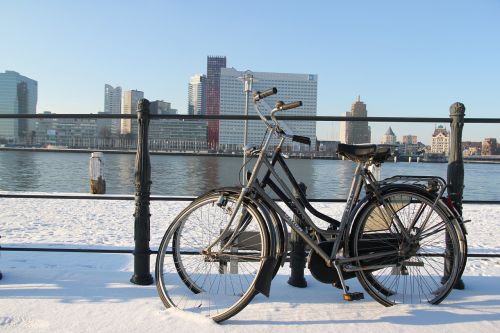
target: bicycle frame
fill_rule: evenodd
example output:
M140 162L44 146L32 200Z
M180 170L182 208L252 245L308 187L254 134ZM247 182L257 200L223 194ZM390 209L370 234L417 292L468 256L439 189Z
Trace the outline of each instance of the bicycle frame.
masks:
M206 248L206 253L210 253L212 247L220 242L222 236L232 228L232 233L226 244L230 244L237 236L240 229L244 223L244 213L233 229L235 217L245 197L254 192L293 230L322 258L327 266L336 269L345 294L347 290L342 274L342 265L356 261L374 259L397 254L399 255L401 250L386 251L354 257L349 257L339 254L343 242L347 239L353 220L353 211L360 198L361 191L364 185L381 203L380 209L387 210L382 216L395 216L394 222L405 239L410 240L411 236L399 219L393 207L382 199L379 192L380 186L368 169L369 162L358 162L347 198L347 202L340 222L315 210L309 203L289 169L281 153L283 144L287 136L280 127L274 114L281 110L274 108L270 114L274 124L270 124L266 118L255 108L268 128L263 144L260 149L248 150L244 152L250 155L257 156L257 160L250 174L247 184L243 187L227 226L220 234L221 235ZM281 208L270 196L265 190L266 186L270 188L300 220L304 222L306 228L302 227ZM324 237L329 237L334 240L333 248L330 253L326 253L318 244L319 243L315 238L311 237L310 232L315 232ZM325 230L317 226L306 211L306 207L313 215L338 228L334 230ZM291 189L277 172L275 168L276 163L282 167L288 180L291 184L293 189L299 194L297 199ZM267 150L272 139L276 134L280 139L269 161L267 157ZM263 180L259 182L257 175L263 166L267 169ZM364 267L353 269L371 269L391 266L391 264ZM227 249L225 245L217 252L220 254ZM439 199L441 192L436 199L436 204Z
M266 121L269 129L266 135L263 145L258 153L258 157L246 186L242 190L237 202L233 213L225 230L221 232L221 235L230 230L234 222L234 218L245 196L254 191L276 212L289 227L300 235L309 246L321 256L327 266L332 267L334 259L337 255L347 230L350 225L349 218L351 212L359 198L364 181L367 178L373 181L373 176L363 168L362 163L358 163L349 194L346 207L340 222L318 212L311 207L305 198L292 174L288 168L281 154L281 148L285 140L284 136L280 137L279 143L275 149L270 162L267 158L267 150L273 136L281 132L273 114L279 110L274 109L271 115L277 126L272 126ZM308 231L304 229L289 216L263 189L267 186L302 220L314 231L322 235L335 236L335 243L331 253L327 253L318 246L318 242L309 235ZM338 231L329 234L327 230L321 229L315 224L307 213L303 205L312 211L314 215L325 221L335 225L339 225ZM296 192L300 193L300 201L293 195L292 191L278 174L274 167L277 162L282 166L288 179ZM232 235L227 241L228 245L235 239L244 219L237 222ZM262 182L258 181L257 176L263 165L268 169ZM375 254L371 254L361 259L370 259L385 256L392 253L383 252ZM220 242L219 236L206 250L208 254L214 245ZM349 258L346 262L355 261L361 258ZM225 250L224 246L219 250L220 254ZM270 176L277 180L277 184L272 180Z

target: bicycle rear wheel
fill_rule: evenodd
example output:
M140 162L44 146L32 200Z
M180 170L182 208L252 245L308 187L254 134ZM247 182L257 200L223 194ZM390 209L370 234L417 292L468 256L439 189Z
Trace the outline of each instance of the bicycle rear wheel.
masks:
M256 208L244 200L233 221L229 226L230 215L236 210L237 196L217 193L213 193L199 198L178 215L167 231L161 243L156 263L156 274L157 288L161 298L166 307L176 307L186 311L197 313L207 316L218 322L228 319L243 309L256 294L255 283L263 268L263 263L269 252L269 237L265 222ZM214 246L208 251L210 245Z
M353 265L360 270L355 273L363 287L375 300L386 306L402 303L407 304L429 303L438 304L450 293L461 271L465 247L465 238L456 220L449 217L441 206L441 202L434 204L435 198L424 192L417 189L405 188L390 191L382 195L384 206L375 199L367 205L353 225L349 245L349 254L353 257L363 256L386 252L385 256L376 256L356 261ZM402 228L410 235L410 239L405 238Z

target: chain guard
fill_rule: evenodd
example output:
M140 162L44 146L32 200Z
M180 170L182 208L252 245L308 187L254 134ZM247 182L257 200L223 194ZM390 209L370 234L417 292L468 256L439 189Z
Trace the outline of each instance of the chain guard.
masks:
M339 276L336 269L333 267L328 267L323 259L315 250L311 250L309 255L308 262L308 268L315 279L323 283L338 285L340 282ZM325 241L318 244L320 248L328 254L330 254L333 248L334 241ZM343 272L343 276L344 280L346 280L355 277L355 272Z

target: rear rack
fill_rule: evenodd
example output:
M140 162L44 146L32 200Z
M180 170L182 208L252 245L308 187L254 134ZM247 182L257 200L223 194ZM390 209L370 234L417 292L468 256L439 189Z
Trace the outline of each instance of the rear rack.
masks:
M436 194L440 199L444 193L446 189L446 182L443 178L436 176L413 176L397 175L378 181L377 184L379 186L383 186L395 184L404 184L411 185L419 187L428 192Z

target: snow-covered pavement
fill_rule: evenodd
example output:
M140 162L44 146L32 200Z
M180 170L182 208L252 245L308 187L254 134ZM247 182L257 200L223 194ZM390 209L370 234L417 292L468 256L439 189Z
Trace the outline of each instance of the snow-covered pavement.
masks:
M441 305L398 306L390 308L383 307L366 295L366 300L349 303L341 301L341 292L306 275L309 286L305 289L293 288L287 284L288 268L284 268L273 282L270 299L258 295L239 315L219 325L206 318L165 309L158 296L154 286L137 286L128 282L133 272L133 257L126 254L102 254L15 252L1 251L0 270L5 274L0 283L0 332L173 332L177 333L186 332L339 332L353 329L368 332L500 332L500 258L470 259L464 275L466 286L465 291L453 291ZM0 199L0 246L25 246L85 248L133 248L133 201L52 200L42 199ZM468 224L470 253L500 253L500 242L496 234L500 226L500 206L486 205L465 205L464 217L473 221ZM151 248L156 250L167 224L186 203L156 201L151 204ZM342 209L342 204L319 204L320 210L338 217ZM350 280L351 289L363 291L356 281Z

